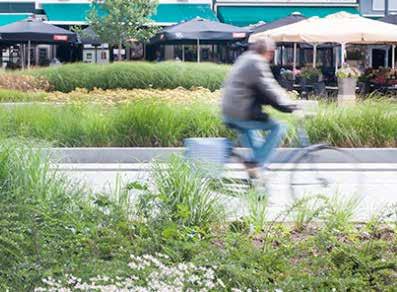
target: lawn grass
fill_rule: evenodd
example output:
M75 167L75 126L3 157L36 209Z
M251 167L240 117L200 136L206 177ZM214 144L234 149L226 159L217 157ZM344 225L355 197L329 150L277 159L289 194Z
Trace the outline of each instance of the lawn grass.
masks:
M50 141L56 146L81 147L175 147L182 146L184 138L195 137L234 137L233 132L225 128L220 118L219 107L216 103L193 102L189 103L171 102L160 101L156 99L144 98L139 101L116 105L79 103L67 105L34 105L4 108L0 108L0 137L22 137ZM386 101L371 102L366 101L359 103L353 107L339 107L332 105L322 105L318 114L306 120L303 124L308 132L312 143L326 142L332 145L344 147L397 147L397 104ZM276 117L282 120L289 125L289 134L283 146L296 146L296 126L301 123L296 121L294 116L274 113Z
M220 89L230 66L207 63L200 63L164 62L160 63L138 62L119 62L105 65L77 63L64 65L56 67L41 68L23 72L20 74L28 74L48 80L53 90L64 92L69 92L79 88L84 88L90 90L95 88L108 89L116 89L120 88L125 89L146 89L150 88L167 89L171 89L181 87L188 89L195 87L202 87L212 90Z
M113 194L95 194L69 181L67 177L49 169L48 162L38 150L32 151L28 141L3 141L0 150L0 225L2 231L0 235L0 290L5 291L34 291L63 291L142 291L229 291L245 291L249 289L263 291L307 291L372 291L394 291L397 282L396 219L392 217L380 217L364 225L354 225L339 216L337 226L333 209L326 207L315 216L316 225L302 224L297 230L294 226L262 220L268 216L256 209L247 220L226 221L218 197L211 194L210 187L193 166L176 157L164 168L154 167L154 179L145 183L131 182L126 186L122 185ZM261 222L261 228L251 229L250 222ZM139 199L132 201L127 191Z

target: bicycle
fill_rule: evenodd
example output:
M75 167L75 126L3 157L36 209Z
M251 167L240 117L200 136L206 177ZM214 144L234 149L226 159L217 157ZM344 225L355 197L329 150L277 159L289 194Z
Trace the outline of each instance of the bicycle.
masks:
M231 178L226 176L220 169L225 169L226 164L233 160L242 163L244 157L229 139L223 138L186 139L185 144L187 151L187 156L191 158L194 157L199 160L208 162L214 165L218 165L216 176L232 186L244 189L257 188L272 184L269 172L284 172L290 175L287 181L289 196L295 200L299 199L303 196L336 193L334 192L343 193L340 185L348 185L348 194L358 193L361 185L361 178L358 167L359 161L350 153L344 150L325 143L317 144L311 144L308 134L303 126L305 119L311 117L313 112L310 108L317 105L317 103L308 101L299 103L301 110L296 111L297 123L297 128L296 128L298 147L285 150L287 153L276 165L266 170L268 174L264 181L250 179L246 169L243 171L246 173L245 178ZM340 173L349 172L349 184L344 181L347 177ZM208 173L213 175L213 168ZM345 166L342 168L338 167L341 165ZM234 130L238 132L239 128ZM200 140L205 142L201 144Z

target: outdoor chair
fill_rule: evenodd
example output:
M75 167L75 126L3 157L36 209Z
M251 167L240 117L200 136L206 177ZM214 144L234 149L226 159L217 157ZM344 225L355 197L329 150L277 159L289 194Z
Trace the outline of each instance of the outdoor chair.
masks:
M314 95L318 97L328 97L326 89L326 86L324 81L321 81L314 84Z

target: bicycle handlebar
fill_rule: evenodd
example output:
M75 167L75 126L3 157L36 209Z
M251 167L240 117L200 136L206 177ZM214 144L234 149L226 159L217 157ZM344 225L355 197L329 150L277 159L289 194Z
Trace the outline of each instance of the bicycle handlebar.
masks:
M315 101L299 101L298 103L294 105L295 108L293 112L294 115L300 118L303 118L312 116L316 115L316 111L318 106L318 103Z

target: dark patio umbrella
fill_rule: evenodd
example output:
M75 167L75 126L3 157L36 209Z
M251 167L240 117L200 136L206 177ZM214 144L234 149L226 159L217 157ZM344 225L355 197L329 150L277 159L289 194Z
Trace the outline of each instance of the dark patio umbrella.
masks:
M28 43L28 52L30 52L31 43L44 44L77 43L77 35L71 31L63 29L53 25L45 23L41 21L32 19L29 19L25 21L20 21L16 22L6 25L0 27L0 42L9 44L18 43ZM30 53L28 53L28 69L30 66Z
M251 32L253 33L257 33L262 32L280 27L295 23L306 19L306 17L301 14L302 13L296 12L288 16L272 22L257 25L251 26Z
M26 21L20 21L16 22L6 25L0 27L0 41L8 43L41 43L46 44L69 43L77 43L77 37L75 33L41 21L30 19Z
M200 60L200 44L207 43L211 43L211 44L229 41L240 41L246 39L248 36L249 31L246 29L222 23L199 18L197 18L189 21L180 23L176 25L165 28L152 39L151 42L157 44L195 43L197 43L198 59L198 63Z
M95 63L99 62L98 61L97 51L99 46L101 46L103 42L101 40L91 27L87 27L87 28L78 33L78 40L79 44L86 45L91 45L94 47L95 53Z
M99 37L93 30L91 27L87 27L87 28L81 31L82 32L78 34L78 39L79 43L84 44L96 46L100 46L103 43Z

